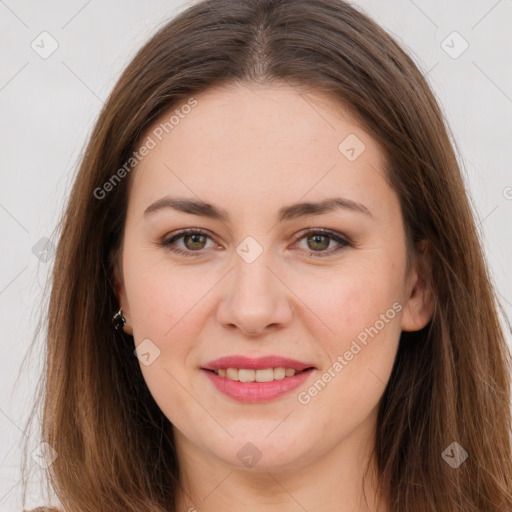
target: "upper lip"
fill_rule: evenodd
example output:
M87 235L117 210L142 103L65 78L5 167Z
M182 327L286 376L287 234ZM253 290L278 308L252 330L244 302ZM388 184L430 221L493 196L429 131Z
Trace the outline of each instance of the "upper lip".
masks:
M214 370L231 368L246 369L261 369L282 367L287 368L292 368L298 371L313 367L315 367L311 364L288 358L275 355L271 355L255 358L239 355L235 355L231 356L225 356L211 361L201 368L209 370Z

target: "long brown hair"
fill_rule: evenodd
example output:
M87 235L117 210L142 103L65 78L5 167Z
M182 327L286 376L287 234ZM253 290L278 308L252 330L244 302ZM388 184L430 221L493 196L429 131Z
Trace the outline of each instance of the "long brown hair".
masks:
M38 396L43 402L42 437L59 455L48 468L47 478L66 511L165 512L175 509L175 492L179 479L179 469L168 421L151 396L140 371L132 336L112 330L111 317L118 307L113 284L113 266L118 256L127 205L129 178L117 180L104 197L97 191L131 158L151 124L164 113L213 86L231 83L278 82L327 94L349 108L385 153L387 178L399 197L409 246L413 252L426 243L430 247L435 311L427 327L415 333L403 333L392 374L380 403L375 450L381 492L394 512L510 512L512 508L511 394L511 356L498 315L500 307L488 273L474 217L455 154L448 125L424 77L409 56L381 27L348 3L338 0L208 0L192 5L160 29L132 60L115 86L100 115L87 146L59 227L60 239L56 253L48 315L46 360ZM456 470L442 455L456 442L469 456Z

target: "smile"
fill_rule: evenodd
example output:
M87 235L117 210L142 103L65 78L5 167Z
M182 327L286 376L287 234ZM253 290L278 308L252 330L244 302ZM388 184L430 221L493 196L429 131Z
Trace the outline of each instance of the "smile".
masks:
M217 370L212 370L218 375L233 381L248 382L269 382L275 380L280 380L286 377L291 377L303 370L298 371L293 368L275 367L277 368L253 369L221 368Z

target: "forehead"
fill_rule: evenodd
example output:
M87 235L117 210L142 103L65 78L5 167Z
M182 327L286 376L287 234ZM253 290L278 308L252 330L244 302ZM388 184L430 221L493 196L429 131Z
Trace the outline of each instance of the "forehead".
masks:
M267 206L275 199L276 209L291 200L308 199L321 199L336 192L374 207L392 193L383 177L384 159L377 144L363 129L350 112L339 103L320 93L304 92L287 85L238 85L212 89L194 97L194 101L175 106L159 118L146 132L142 140L143 144L151 139L152 148L133 171L133 183L130 194L130 204L142 210L150 203L169 193L173 195L194 196L220 204L261 203ZM186 104L195 106L183 108Z

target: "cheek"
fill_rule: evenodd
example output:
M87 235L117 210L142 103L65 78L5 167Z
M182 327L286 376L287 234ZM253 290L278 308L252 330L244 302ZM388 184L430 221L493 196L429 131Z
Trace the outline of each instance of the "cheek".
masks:
M351 268L337 274L333 272L328 279L317 281L314 289L307 290L303 288L302 296L307 297L307 304L325 323L329 328L330 337L338 345L344 341L354 338L359 334L379 320L381 314L385 314L393 305L397 301L401 300L398 276L394 274L394 265L390 263L371 268ZM389 316L395 317L394 311Z
M163 259L154 260L146 256L149 252L141 251L137 257L132 257L127 275L131 277L130 304L136 346L142 347L145 342L151 354L151 362L146 366L141 358L140 366L143 377L152 396L160 408L172 423L184 429L190 429L188 417L199 413L196 403L188 392L189 373L190 369L188 365L202 331L207 293L217 281L213 271L198 275L198 268L173 266ZM147 344L149 338L155 345ZM183 416L183 411L190 411Z
M327 356L324 371L328 370L335 378L326 377L338 396L343 396L347 403L357 404L357 397L367 396L375 399L383 391L390 374L396 354L401 331L401 282L398 275L399 265L391 260L382 260L364 268L352 268L325 282L322 293L309 294L308 306L316 313L329 328L326 335L318 340Z
M135 252L131 257L127 257L125 276L132 320L135 327L135 339L148 337L152 336L161 341L171 338L178 331L197 328L198 323L189 321L196 316L196 307L204 300L206 295L219 279L215 271L205 270L201 272L197 267L171 264L165 254L165 250L156 252L149 248Z

